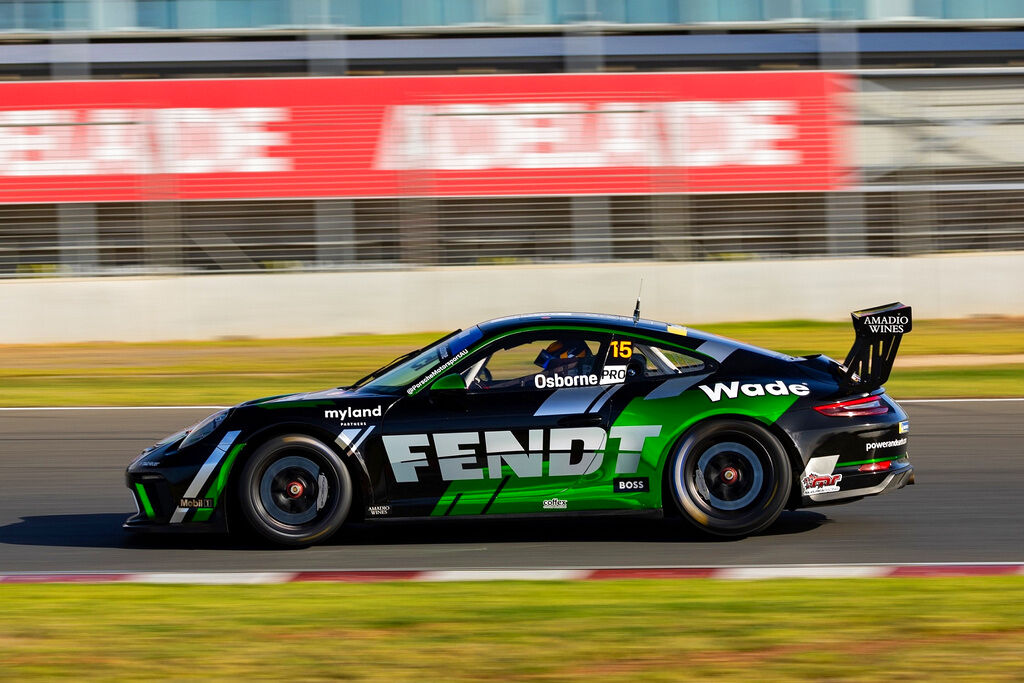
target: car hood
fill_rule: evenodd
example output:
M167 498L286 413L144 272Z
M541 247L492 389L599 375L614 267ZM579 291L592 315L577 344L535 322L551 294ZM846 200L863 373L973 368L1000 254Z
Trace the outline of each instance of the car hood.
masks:
M311 392L303 392L265 397L252 400L240 404L240 406L248 406L299 401L322 400L334 400L354 396L353 392L343 388L333 388Z
M286 403L319 401L330 402L346 399L372 399L381 400L395 397L389 395L359 391L359 392L340 387L308 392L303 392L271 396L255 399L241 403L236 407L253 406L267 406Z

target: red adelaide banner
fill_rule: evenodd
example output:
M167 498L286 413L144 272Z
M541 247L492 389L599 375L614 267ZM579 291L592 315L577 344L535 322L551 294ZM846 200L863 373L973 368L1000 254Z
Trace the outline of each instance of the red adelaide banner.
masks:
M0 84L0 202L101 201L150 201L170 199L618 194L690 192L812 191L837 189L843 176L840 143L842 77L828 73L728 73L724 74L597 74L105 82L45 82Z

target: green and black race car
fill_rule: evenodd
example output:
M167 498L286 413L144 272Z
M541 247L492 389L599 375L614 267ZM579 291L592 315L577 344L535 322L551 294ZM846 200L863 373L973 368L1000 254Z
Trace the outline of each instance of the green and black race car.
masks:
M331 537L346 521L433 517L623 513L678 515L712 534L735 536L757 533L772 524L783 510L849 501L913 484L913 469L907 457L908 416L883 390L902 336L912 328L910 307L894 304L854 313L855 342L844 365L820 355L793 357L680 326L634 318L592 314L529 314L492 320L452 334L401 357L349 387L253 400L221 411L145 450L127 469L127 482L140 511L125 522L126 529L224 531L243 523L280 545L306 545Z

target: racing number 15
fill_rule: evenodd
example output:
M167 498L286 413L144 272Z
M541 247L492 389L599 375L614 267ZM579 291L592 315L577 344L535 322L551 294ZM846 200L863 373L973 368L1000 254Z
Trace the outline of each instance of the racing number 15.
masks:
M611 341L610 344L613 357L618 358L627 359L632 356L632 341Z

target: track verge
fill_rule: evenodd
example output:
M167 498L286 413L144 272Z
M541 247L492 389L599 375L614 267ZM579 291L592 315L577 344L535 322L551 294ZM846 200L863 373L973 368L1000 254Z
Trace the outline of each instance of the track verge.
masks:
M409 570L323 571L78 573L18 573L0 574L0 584L47 583L110 583L220 585L258 585L310 582L341 583L507 581L585 581L625 579L705 579L728 580L892 578L960 577L1024 575L1024 563L955 563L945 564L922 563L916 564L844 564L705 567L551 569Z

